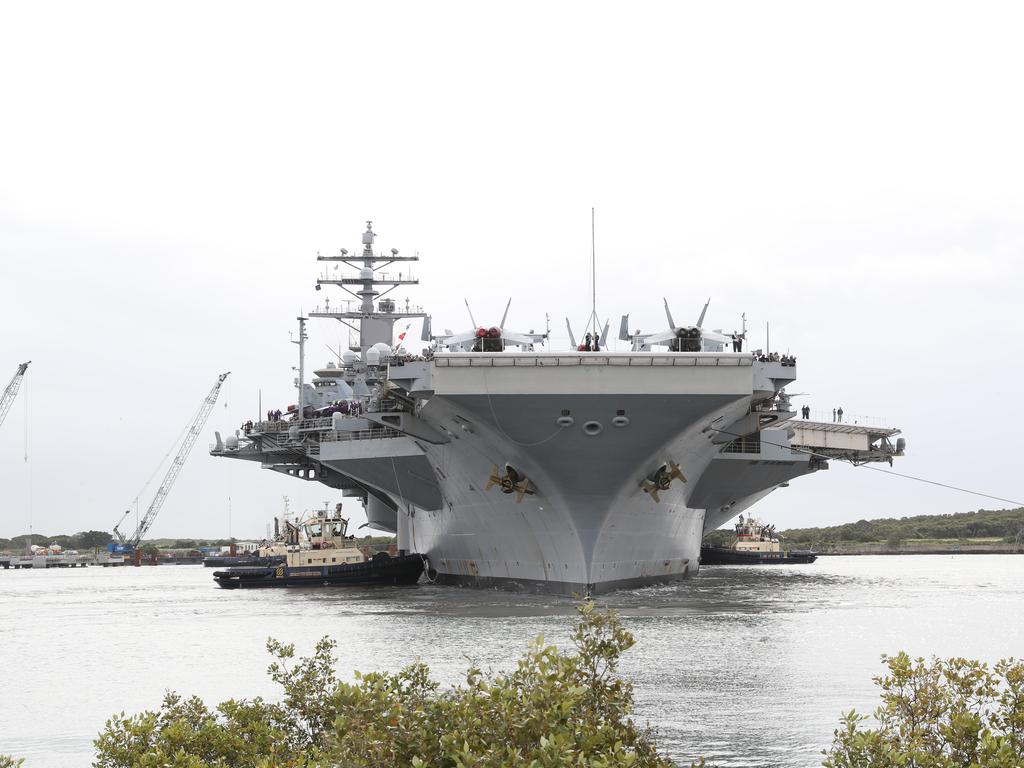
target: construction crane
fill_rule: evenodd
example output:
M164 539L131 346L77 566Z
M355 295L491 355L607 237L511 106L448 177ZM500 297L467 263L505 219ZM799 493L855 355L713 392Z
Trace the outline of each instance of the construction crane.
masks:
M111 544L110 551L118 553L134 553L138 545L150 528L167 497L215 404L222 385L230 372L225 372L219 376L217 381L205 398L194 421L186 434L177 454L171 464L149 507L133 533L127 537L119 531L119 527L128 515L128 510L113 530L119 544Z
M0 426L3 423L11 407L19 389L26 370L31 361L28 361L19 365L16 372L0 397Z

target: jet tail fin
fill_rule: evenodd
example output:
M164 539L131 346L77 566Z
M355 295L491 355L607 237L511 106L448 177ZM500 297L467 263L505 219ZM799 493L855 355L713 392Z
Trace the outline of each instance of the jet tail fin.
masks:
M427 342L432 341L431 316L424 317L421 334L421 340Z
M506 321L512 298L510 297L507 304L499 327L503 330L506 326Z
M667 298L663 298L665 310L670 329L674 331L676 328L676 326L673 319L667 302Z
M566 324L570 342L571 347L576 350L577 344L574 335L572 331L570 322L568 318L566 318Z
M478 327L474 318L473 317L470 307L468 303L468 299L464 299L465 304L470 317L473 328L475 329Z
M697 328L702 328L706 313L711 300L710 296L701 312L696 324Z
M629 341L628 323L629 315L627 314L622 316L620 324L620 328L618 338L623 341Z
M605 348L610 325L610 320L606 319L606 322L602 331L599 344L601 348Z

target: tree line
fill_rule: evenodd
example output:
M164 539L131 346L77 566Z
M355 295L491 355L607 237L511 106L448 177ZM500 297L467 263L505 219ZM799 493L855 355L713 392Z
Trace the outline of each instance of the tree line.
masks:
M865 520L833 526L788 529L779 533L789 545L821 546L833 543L895 542L926 539L960 539L999 538L1009 543L1024 542L1024 508L993 510L979 510L959 513ZM706 543L718 545L732 540L731 531L716 531L704 539Z
M109 532L103 531L89 530L68 535L64 534L51 536L39 534L25 534L9 538L0 538L0 551L23 551L30 545L46 546L55 543L66 549L86 550L96 548L104 548L112 540L112 536Z

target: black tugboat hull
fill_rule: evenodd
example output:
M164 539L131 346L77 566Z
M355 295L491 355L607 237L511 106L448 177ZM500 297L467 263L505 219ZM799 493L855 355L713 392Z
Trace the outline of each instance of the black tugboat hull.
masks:
M411 585L417 582L424 569L423 558L417 554L384 559L378 558L362 563L306 567L289 567L285 565L262 567L234 567L224 571L216 571L213 575L218 586L230 589L243 588L297 587L361 586L374 585Z
M755 564L804 564L813 563L817 558L817 554L811 551L793 550L786 552L740 552L729 548L702 546L700 556L700 565Z

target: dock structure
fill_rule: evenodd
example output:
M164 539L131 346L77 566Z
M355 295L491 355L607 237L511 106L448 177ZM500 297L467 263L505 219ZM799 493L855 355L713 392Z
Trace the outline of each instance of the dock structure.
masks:
M72 557L32 556L14 556L10 557L0 557L0 567L4 568L23 569L72 568L85 567L89 564L85 557L80 556Z
M124 559L102 558L91 559L83 555L73 556L36 556L0 555L0 569L7 570L65 568L85 568L89 566L98 566L107 567L124 565Z

